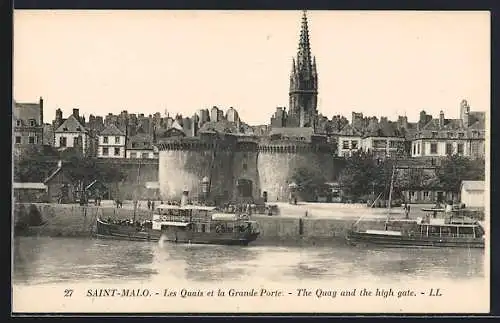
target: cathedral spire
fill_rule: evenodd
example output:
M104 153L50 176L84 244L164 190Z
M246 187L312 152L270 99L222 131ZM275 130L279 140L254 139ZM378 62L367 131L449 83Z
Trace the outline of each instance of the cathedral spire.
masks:
M310 45L308 25L307 16L305 9L303 12L301 27L298 52L297 55L298 70L310 70L311 66L311 58Z
M302 15L298 50L296 59L294 59L290 78L289 105L289 119L286 126L295 127L314 127L317 105L317 75L315 58L311 56L309 33L309 29L306 11L304 11Z

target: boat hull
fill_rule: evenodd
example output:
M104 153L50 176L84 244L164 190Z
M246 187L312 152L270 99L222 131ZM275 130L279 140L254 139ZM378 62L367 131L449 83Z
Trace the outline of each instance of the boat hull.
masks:
M409 248L413 247L422 248L484 248L484 240L481 238L453 237L414 236L409 236L403 235L399 236L378 234L374 234L363 232L359 232L351 230L347 234L346 239L349 244L354 245L375 245L387 247L402 248Z
M96 229L95 237L102 239L108 239L134 241L154 242L163 241L175 243L208 244L231 245L246 245L256 240L259 235L257 232L250 233L246 232L228 233L206 232L195 232L177 229L176 227L168 228L164 231L148 229L148 230L139 231L136 227L124 225L111 224L98 219Z
M177 243L206 244L238 245L247 245L258 238L259 233L249 233L245 232L229 233L205 232L199 232L176 230L174 228L163 231L161 238L162 241L165 241Z
M98 219L96 226L96 234L95 234L97 238L106 239L122 240L135 241L158 242L161 236L161 232L157 230L138 230L138 228L133 226L121 225L115 224L111 224Z

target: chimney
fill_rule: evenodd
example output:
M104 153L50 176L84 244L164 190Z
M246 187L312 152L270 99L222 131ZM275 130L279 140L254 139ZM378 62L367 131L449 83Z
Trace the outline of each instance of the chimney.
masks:
M439 128L443 128L444 126L444 113L441 109L439 119Z
M41 96L39 99L40 115L40 124L42 125L44 124L43 107L43 99Z
M77 118L78 120L79 118L79 110L78 108L74 108L73 111L73 116Z
M189 204L188 203L189 191L186 189L184 189L182 193L181 202L181 206L185 206Z

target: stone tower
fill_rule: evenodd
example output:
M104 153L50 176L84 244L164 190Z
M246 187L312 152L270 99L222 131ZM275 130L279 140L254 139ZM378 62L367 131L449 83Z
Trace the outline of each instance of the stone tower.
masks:
M287 119L287 127L314 127L317 113L317 97L318 81L315 57L311 58L311 54L307 18L305 10L303 13L301 27L299 45L297 57L293 59L292 70L290 76L289 101L289 115Z

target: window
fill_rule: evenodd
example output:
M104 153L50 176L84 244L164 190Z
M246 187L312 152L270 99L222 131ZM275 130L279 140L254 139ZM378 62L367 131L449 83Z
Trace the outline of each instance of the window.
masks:
M431 143L430 146L430 153L433 154L437 154L437 143Z
M114 150L114 154L115 156L119 156L120 154L120 148L119 147L115 147Z
M60 145L60 147L66 147L67 143L67 138L65 137L60 137L59 143Z
M81 131L81 128L79 127L76 128L77 131Z
M137 158L137 153L135 152L131 152L130 154L130 158Z
M242 165L242 168L245 172L247 169L247 164L246 163Z
M433 131L432 134L432 138L436 138L438 135L438 133Z
M143 159L147 159L149 156L149 154L147 153L142 153L142 157Z
M120 138L121 137L117 136L115 138L115 144L119 144L120 142Z
M35 142L35 137L31 136L29 136L29 144L34 144Z
M22 125L22 124L21 120L16 120L16 126L18 126L18 127Z
M349 141L345 140L344 139L342 148L345 149L349 149Z
M416 155L416 146L418 145L414 144L413 145L413 154Z
M21 144L21 137L20 136L16 136L15 139L15 143L17 144Z
M460 156L461 155L464 153L464 145L461 143L460 142L457 146L457 152Z
M32 119L30 121L30 125L31 127L35 127L36 125L36 121Z
M389 147L392 148L398 148L398 141L392 140L389 142Z
M64 126L63 131L68 131L68 129L69 128L65 127Z
M452 133L451 132L447 132L447 136L448 138L452 138Z
M417 147L417 154L420 154L420 145L418 142ZM422 144L423 146L423 143Z
M358 142L356 141L351 141L351 145L352 149L357 149L358 147Z
M132 144L132 148L136 148L137 147L137 143L133 142Z
M79 139L79 137L74 137L73 143L74 141L74 146L76 146L80 144Z
M429 196L429 192L428 191L424 191L423 194L424 198L428 198Z
M446 146L446 154L448 155L452 155L453 151L453 148L451 143L447 143Z
M458 135L459 138L463 138L464 137L464 133L460 132Z
M109 148L105 147L103 147L102 153L103 151L103 156L108 156L109 152Z
M109 137L105 136L103 138L103 143L107 144L108 142L108 138Z

